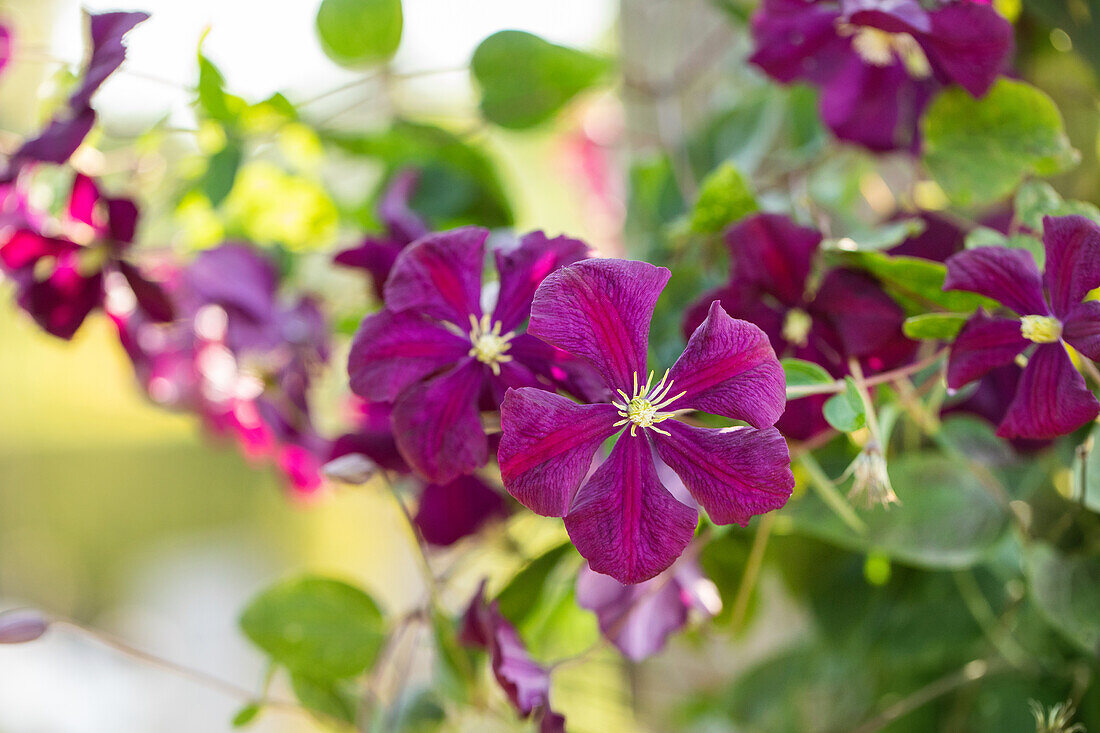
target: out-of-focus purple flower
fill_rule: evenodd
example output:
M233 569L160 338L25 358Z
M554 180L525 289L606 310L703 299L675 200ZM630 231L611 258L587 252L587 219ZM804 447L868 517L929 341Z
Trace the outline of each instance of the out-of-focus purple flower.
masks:
M583 261L559 270L544 281L534 297L529 333L591 363L618 397L605 403L579 404L555 394L531 388L510 389L501 408L503 433L498 455L505 487L521 503L541 515L562 517L573 543L595 571L629 584L645 581L669 567L688 545L697 523L697 510L678 501L659 480L652 451L677 474L716 524L747 524L752 516L783 507L794 485L786 442L772 426L784 410L784 375L764 332L751 323L731 318L715 300L705 321L694 331L682 356L656 383L646 364L649 324L655 304L671 273L643 262L604 259ZM679 420L693 409L748 422L752 427L704 430ZM615 434L621 434L607 459L582 486L596 450Z
M953 344L947 367L947 384L953 390L986 375L995 368L1013 362L1030 349L1026 365L1013 398L996 432L1003 438L1051 439L1079 428L1100 414L1100 405L1073 364L1066 350L1067 343L1086 359L1100 360L1100 301L1083 301L1089 291L1100 286L1100 227L1084 216L1045 217L1043 241L1046 253L1046 269L1041 276L1032 255L1025 250L1000 247L984 247L961 252L948 259L944 290L963 290L987 296L1014 313L1015 317L991 316L980 310L964 325Z
M444 485L486 463L491 445L481 423L481 409L496 410L507 388L524 386L552 389L560 385L580 390L574 377L587 371L587 367L522 332L537 285L556 268L587 256L586 244L564 237L549 239L539 231L523 236L515 248L494 250L500 288L495 306L488 313L482 310L482 274L488 230L466 227L422 238L401 253L385 285L385 309L364 319L353 341L348 365L351 390L370 402L393 402L393 426L397 445L404 459L426 480Z
M813 262L823 236L814 229L802 227L780 214L757 214L744 219L728 231L725 239L731 258L730 284L704 294L685 314L684 332L689 335L706 316L713 301L718 300L731 316L749 321L764 330L779 357L794 357L819 364L838 377L847 373L849 358L858 358L869 373L889 369L913 357L917 345L903 335L904 312L869 275L851 270L836 268L826 273L815 293L809 290ZM786 436L803 441L829 428L820 411L828 396L814 396L791 402L776 426Z
M721 611L721 601L714 583L704 576L696 560L689 551L668 569L650 580L634 585L623 585L611 577L597 573L584 566L577 579L576 596L578 605L595 613L602 633L630 660L639 661L659 652L671 635L685 627L692 610L709 617Z
M11 60L12 52L12 34L10 28L0 22L0 74L4 71Z
M513 625L501 614L496 600L488 604L485 599L485 585L483 581L465 612L459 638L463 644L487 650L494 676L519 714L525 718L533 714L538 718L540 733L565 733L565 718L551 709L549 700L550 682L550 671L532 659Z
M83 141L95 123L96 115L90 104L93 95L103 83L125 60L124 36L135 26L149 17L146 12L113 12L89 15L91 51L83 79L72 93L65 108L52 118L45 129L36 137L26 141L9 159L7 168L1 180L13 181L25 165L40 162L61 164L68 160Z
M821 88L820 110L823 120L839 138L879 151L918 148L918 122L931 97L944 85L957 84L976 97L984 95L1008 63L1014 48L1013 27L986 2L966 0L935 0L932 4L910 0L766 0L751 21L756 50L749 60L780 82L806 81Z
M371 276L376 295L381 299L383 295L383 287L400 252L415 240L430 233L429 225L411 208L409 203L419 179L419 172L411 168L398 172L390 183L379 204L378 215L386 230L380 235L369 235L356 247L341 251L333 258L337 264L366 270Z
M20 228L11 233L0 247L0 261L17 285L19 303L47 332L65 339L71 338L91 311L102 304L112 277L126 282L136 300L136 306L152 320L167 321L173 317L173 307L160 285L146 278L137 267L125 259L134 237L138 212L131 199L104 197L91 177L79 174L75 177L65 221L58 223L60 236L50 236L39 230Z

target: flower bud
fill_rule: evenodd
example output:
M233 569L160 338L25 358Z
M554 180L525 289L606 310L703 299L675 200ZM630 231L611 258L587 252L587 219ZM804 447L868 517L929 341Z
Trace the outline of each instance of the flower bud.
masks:
M851 500L860 502L867 508L878 506L886 506L900 502L892 487L887 469L887 464L881 447L877 441L869 440L850 468L853 473L853 483L848 495Z
M16 609L0 613L0 644L13 644L24 643L36 640L45 633L49 625L48 619L39 611L32 609Z

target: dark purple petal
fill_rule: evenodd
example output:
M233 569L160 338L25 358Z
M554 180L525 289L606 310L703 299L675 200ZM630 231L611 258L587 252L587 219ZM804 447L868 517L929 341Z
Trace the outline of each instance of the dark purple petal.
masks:
M1020 323L1017 319L990 317L979 309L965 324L952 345L947 367L947 384L952 389L957 389L998 367L1010 363L1032 343L1022 336Z
M367 237L356 247L341 251L334 256L334 262L344 266L366 270L372 277L375 293L380 300L383 296L383 290L384 284L389 275L398 256L407 243L372 237Z
M501 407L502 435L498 455L502 479L505 487L519 502L536 513L546 516L565 516L582 479L589 471L596 451L604 441L620 429L613 425L620 419L616 409L608 404L581 405L558 395L538 389L524 388L508 392Z
M399 451L412 468L427 480L436 483L447 483L484 465L489 457L488 440L481 423L478 401L488 368L471 358L466 358L450 371L432 378L403 392L394 404L393 419L394 434Z
M439 546L448 546L467 536L474 534L491 519L508 515L503 497L477 476L462 476L447 484L426 484L421 495L418 509L414 520L421 534L428 543Z
M789 306L800 306L804 301L806 284L822 235L814 229L797 225L784 215L764 213L748 217L729 229L725 236L731 259L731 270L739 283L754 286L774 296Z
M852 54L849 42L838 34L836 24L840 17L838 9L830 3L809 3L804 0L766 0L752 18L752 32L755 50L749 60L777 80L786 83L802 79L819 82L830 75L840 59Z
M419 181L420 173L414 169L406 169L400 171L393 176L379 204L378 211L379 216L391 237L407 244L428 234L431 230L421 216L410 207L410 201Z
M712 304L707 318L692 335L683 353L669 372L672 385L671 394L686 393L668 409L692 408L748 422L756 428L769 427L779 419L785 404L785 376L766 335L760 328L748 322L730 318L717 301Z
M409 473L411 469L400 455L393 437L391 422L392 406L386 403L372 402L365 402L357 405L356 431L341 436L333 442L329 456L329 461L351 454L359 454L368 458L375 464L381 468L403 474Z
M149 15L143 12L112 12L89 15L92 48L88 65L81 83L70 97L69 104L74 110L89 106L92 96L102 84L125 60L125 47L122 39L133 27L147 19Z
M900 361L896 352L900 351L902 358L915 352L916 343L906 338L901 330L906 314L882 289L874 279L862 273L837 268L825 276L813 302L814 311L824 316L841 341L845 355L862 359L890 354L890 361Z
M574 356L535 337L525 333L517 336L510 342L509 354L514 358L513 364L523 364L534 374L574 396L589 402L606 402L610 400L611 393L601 376L588 361ZM502 369L509 363L501 364Z
M80 274L75 255L69 254L58 259L54 269L47 279L37 282L29 272L17 279L19 286L18 302L45 331L64 339L71 339L90 312L103 302L103 277L100 271L88 277Z
M1014 50L1014 31L1012 25L988 4L961 1L948 3L930 13L932 28L928 34L916 36L938 76L961 86L975 97L984 95L1002 72L1006 70Z
M96 113L90 108L83 108L67 115L53 118L45 129L35 137L25 141L10 159L4 177L6 181L14 179L23 165L33 162L40 162L60 164L66 162L78 148L96 123Z
M918 0L841 0L841 12L849 22L859 25L868 25L892 33L928 33L932 28L932 22L927 11L923 8Z
M237 309L258 320L269 320L272 314L278 278L274 265L247 244L226 244L215 248L201 252L186 271L186 285L202 302L218 304L227 309Z
M1085 301L1070 309L1063 325L1062 339L1088 358L1096 361L1100 360L1100 301Z
M610 259L593 259L579 262L560 269L546 278L535 294L528 332L559 348L589 361L613 388L630 392L635 376L644 383L649 328L655 304L671 273L667 269L637 261Z
M735 523L745 526L753 516L781 508L790 497L794 484L786 442L776 429L756 430L744 427L721 430L694 427L672 420L661 424L670 436L655 435L654 440L658 454L680 477L695 499L706 510L713 523L721 525Z
M947 272L943 290L962 290L976 293L993 299L1022 315L1031 314L1046 315L1050 312L1044 299L1041 279L1033 257L1027 250L992 246L967 250L954 255L946 261Z
M8 270L16 270L31 267L42 257L57 257L74 252L79 249L79 245L67 240L49 237L27 230L17 230L11 236L6 243L0 246L0 261Z
M821 118L838 139L858 144L875 151L911 150L919 146L918 120L939 85L932 79L913 79L900 61L884 66L869 65L855 54L848 58L836 75L823 86L820 99Z
M415 310L421 313L452 322L461 328L470 328L470 317L481 318L480 302L485 243L489 233L485 228L465 227L424 237L403 250L394 265L384 288L386 307L395 311Z
M108 232L112 240L116 243L126 244L131 243L136 232L138 209L134 201L124 198L107 199L108 223Z
M161 322L169 322L173 320L175 315L174 306L169 296L161 284L145 277L137 267L126 262L118 261L117 266L129 285L135 296L138 308L152 321Z
M1043 280L1049 294L1054 312L1059 318L1065 318L1070 311L1082 301L1088 292L1100 286L1100 225L1082 216L1045 217L1043 238L1046 254L1046 261Z
M437 322L414 313L394 313L384 310L365 317L352 341L348 364L349 381L353 392L371 402L393 402L406 387L434 374L448 368L467 356L470 346L469 342L445 329Z
M624 584L634 584L650 579L670 566L681 554L692 538L697 522L697 511L677 501L659 482L648 440L643 434L633 438L624 432L609 456L580 490L564 522L573 543L594 571L609 575Z
M1070 433L1096 418L1100 411L1100 403L1087 387L1083 378L1073 365L1063 346L1059 343L1041 345L1034 351L1022 376L1015 397L997 431L997 435L1006 438L1048 439Z
M931 212L922 212L919 217L925 224L924 230L919 234L908 238L900 244L890 249L888 253L895 256L907 256L924 258L943 263L948 257L964 249L966 233L947 218Z
M540 230L522 236L517 247L508 250L498 249L494 253L500 278L500 287L498 299L493 315L493 321L500 321L504 332L512 331L522 324L528 317L533 296L540 283L552 272L562 266L570 264L587 256L589 248L584 242L563 236L550 239Z

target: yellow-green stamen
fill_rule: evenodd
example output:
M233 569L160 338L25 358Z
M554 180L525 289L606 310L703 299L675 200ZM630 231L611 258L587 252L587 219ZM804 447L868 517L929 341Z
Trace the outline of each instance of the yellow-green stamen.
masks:
M629 424L631 436L636 436L637 427L648 428L665 435L670 435L667 431L657 428L656 424L677 416L685 411L662 412L661 410L681 398L687 392L682 392L670 398L668 396L673 384L668 378L669 371L666 370L660 381L654 386L653 381L656 372L651 371L645 385L639 389L637 372L633 376L633 394L629 396L622 390L617 390L622 402L612 402L623 419L613 424L617 427Z
M468 354L491 368L494 374L499 376L501 363L512 361L513 357L507 354L510 347L510 342L515 336L515 332L501 333L502 327L500 322L492 322L490 315L483 315L479 321L474 315L470 314L469 318L471 326L469 337L472 346Z
M1043 344L1056 342L1061 338L1062 330L1062 324L1057 318L1037 315L1026 315L1021 318L1021 336L1033 342Z
M782 335L785 340L792 344L799 346L805 346L808 342L808 336L812 327L812 317L805 311L797 307L788 311L782 326Z
M864 62L873 66L884 67L892 65L896 59L901 61L910 77L917 79L925 79L931 76L932 70L928 59L920 45L912 35L905 33L892 33L875 28L856 26L841 21L838 30L843 35L852 36L852 47Z

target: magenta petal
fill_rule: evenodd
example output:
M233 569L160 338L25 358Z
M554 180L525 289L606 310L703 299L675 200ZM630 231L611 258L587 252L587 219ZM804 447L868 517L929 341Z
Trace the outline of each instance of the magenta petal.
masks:
M529 388L508 391L501 408L502 435L498 455L502 479L506 489L522 504L536 513L546 516L565 516L582 479L588 472L596 451L603 442L620 429L613 426L620 418L615 408L608 404L583 405L546 391Z
M790 497L794 484L787 444L776 428L761 430L738 428L722 430L694 427L674 420L663 423L670 436L653 436L657 451L662 460L678 474L693 496L704 507L713 523L721 525L735 523L746 526L751 517L781 508Z
M901 331L906 314L882 289L875 280L862 273L844 269L834 269L825 276L813 302L814 310L827 316L829 323L840 338L846 355L862 359L897 351L905 352L916 348L916 344L906 339Z
M398 256L384 288L386 307L395 311L415 310L440 319L448 320L462 328L470 328L470 315L480 319L481 311L480 302L485 242L489 234L488 230L476 227L465 227L441 233L429 235L413 243Z
M797 225L784 215L764 213L748 217L730 229L724 237L731 256L731 269L738 281L753 285L771 294L789 306L796 306L803 303L805 290L813 259L823 236L814 229Z
M681 587L672 576L673 567L653 579L634 585L623 585L613 578L584 567L579 573L576 585L576 600L578 605L595 613L602 633L628 658L634 661L640 661L660 651L664 646L668 637L686 625L690 606L685 602Z
M612 394L601 376L588 361L572 355L527 333L517 335L510 343L509 355L514 357L514 363L522 364L533 373L547 380L574 396L589 402L609 402ZM503 373L506 363L501 365Z
M771 427L783 413L785 402L785 377L766 334L754 324L729 317L716 300L711 306L707 319L693 333L683 353L671 369L672 394L687 393L669 409L692 408L748 422L756 428Z
M1095 361L1100 360L1100 301L1086 301L1070 309L1069 313L1065 317L1062 336L1064 340L1085 356Z
M103 273L97 272L88 278L80 274L73 257L65 257L58 261L52 274L45 281L33 281L29 272L25 278L26 286L20 288L18 302L35 320L45 330L51 334L64 339L70 339L93 309L101 304L103 297Z
M468 341L443 328L439 323L414 313L394 313L384 310L365 317L352 342L348 363L348 372L352 391L370 402L392 402L409 385L451 366L466 356L470 346Z
M35 137L25 141L9 160L3 180L13 180L23 165L33 162L65 163L88 135L96 121L96 114L89 106L69 115L55 118Z
M96 208L101 196L95 181L91 177L78 173L74 179L72 190L68 204L68 214L71 219L87 225L98 231L104 227L103 216L106 212L102 211L97 212Z
M927 33L932 27L929 13L923 8L918 0L841 0L841 12L851 23L859 25L869 25L891 33Z
M1015 397L997 431L998 435L1005 438L1047 439L1070 433L1096 418L1100 411L1100 405L1060 343L1041 345L1034 351L1022 376Z
M983 376L995 368L1012 362L1016 356L1025 350L1032 343L1022 336L1020 322L1014 319L990 317L979 309L965 324L952 345L947 367L947 384L952 389L956 389Z
M498 301L493 314L493 320L501 323L503 332L512 331L527 319L534 294L540 283L552 272L560 267L584 258L590 249L583 241L561 236L549 240L542 231L535 231L523 236L516 247L507 251L497 250L494 254L500 279Z
M941 76L961 86L975 97L984 95L1008 64L1014 49L1014 31L1012 25L988 4L964 1L949 3L930 13L932 28L928 34L918 36L919 42L926 52L931 63Z
M1030 314L1047 315L1049 311L1043 293L1041 278L1032 255L1027 250L992 246L976 248L958 253L949 258L946 263L947 272L943 290L961 290L973 292L993 299L1022 315Z
M915 147L919 118L937 86L934 80L915 80L910 77L902 63L896 62L883 67L866 64L859 56L853 54L845 60L841 71L823 86L820 101L822 120L839 139L856 143L876 151L888 151Z
M564 522L572 542L594 571L608 575L625 584L633 584L648 580L667 568L678 558L691 540L697 523L697 511L677 501L659 481L648 441L643 434L633 438L624 432L607 459L580 490Z
M395 403L392 417L394 434L399 451L412 468L427 480L436 483L447 483L484 465L489 457L488 440L481 423L478 401L487 372L484 365L469 357L452 370L404 391Z
M379 204L378 210L379 216L386 227L390 235L407 243L427 235L430 230L426 222L410 206L410 201L419 181L420 173L414 169L406 169L400 171L393 176Z
M507 510L503 497L477 476L462 476L447 484L427 484L421 493L419 505L414 521L426 541L432 545L448 546L467 536L474 534L492 518L506 516Z
M752 32L755 50L749 61L762 69L770 76L785 83L801 79L820 81L831 73L840 57L850 54L849 42L838 34L836 26L841 14L833 3L808 3L803 0L765 0L752 18Z
M635 375L644 383L649 328L655 304L671 273L667 269L638 261L610 259L593 259L579 262L560 269L546 278L534 296L528 332L576 356L582 357L595 366L612 387L630 393Z
M127 244L132 242L136 231L138 215L138 209L135 202L126 198L107 199L108 223L108 232L115 243Z
M0 248L0 262L10 270L16 270L32 266L39 259L46 256L57 257L77 250L79 246L72 242L67 240L48 237L26 230L17 230L11 236Z
M1064 217L1045 217L1043 238L1046 254L1045 269L1043 279L1049 293L1054 313L1061 318L1082 301L1088 292L1100 286L1100 226L1083 216L1068 216Z

